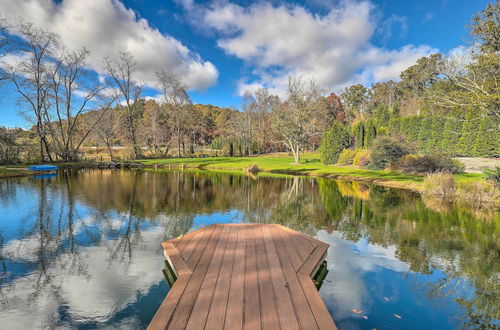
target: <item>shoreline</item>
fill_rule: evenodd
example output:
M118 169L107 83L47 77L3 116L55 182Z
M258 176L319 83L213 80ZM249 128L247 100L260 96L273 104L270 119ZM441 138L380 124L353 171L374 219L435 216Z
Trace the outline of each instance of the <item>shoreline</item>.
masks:
M422 189L423 175L422 178L422 182L411 181L409 180L405 181L389 180L373 176L364 176L348 175L337 173L330 173L326 172L322 173L318 173L300 170L295 171L287 169L286 170L274 169L270 170L262 169L254 175L263 174L285 175L294 176L299 176L323 178L350 181L355 181L363 183L373 184L393 188L410 190L421 193ZM162 164L163 165L156 164L158 170L170 170L174 171L183 170L198 170L223 173L228 172L236 172L240 174L247 174L248 172L244 169L231 167L217 166L208 166L188 164L181 165L172 163ZM155 170L155 164L151 165L147 164L144 168L148 170ZM387 171L378 171L382 173L392 173ZM335 168L344 168L342 167L332 167ZM171 165L170 168L166 166Z
M422 193L424 176L403 173L396 171L366 169L355 166L347 166L325 165L321 163L317 153L304 153L300 164L293 164L293 158L284 154L272 154L244 157L223 157L189 158L142 159L134 161L127 161L119 164L119 168L140 168L147 169L180 170L186 169L219 172L225 172L229 171L241 173L248 173L246 169L251 165L256 164L259 172L273 175L287 175L317 177L368 183L383 186L410 190ZM19 177L41 174L40 172L32 171L16 166L12 167L8 166L0 167L0 178ZM109 168L117 163L106 163L72 162L70 163L53 163L62 169L69 168ZM457 182L474 181L483 178L481 174L462 173L454 176Z

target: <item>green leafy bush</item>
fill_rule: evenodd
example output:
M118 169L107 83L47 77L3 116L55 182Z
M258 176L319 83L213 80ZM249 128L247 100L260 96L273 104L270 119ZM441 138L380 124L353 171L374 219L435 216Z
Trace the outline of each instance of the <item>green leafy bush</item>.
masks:
M336 121L329 130L324 136L322 140L319 148L321 159L324 164L335 164L338 160L340 153L351 145L351 137L346 127L342 124Z
M397 139L392 137L385 136L381 136L374 140L371 154L371 166L375 169L384 169L390 165L392 165L405 155L409 154L408 148L401 142Z
M358 165L362 167L366 167L370 164L371 160L371 151L368 149L357 149L354 157L353 162L354 165Z
M339 165L352 165L353 163L356 152L355 150L349 149L344 149L340 154L337 163Z
M448 156L443 154L431 154L422 156L411 154L409 154L402 157L391 166L391 168L401 170L406 173L417 174L425 174L439 172L460 173L464 171L464 165Z
M486 179L493 182L498 186L500 186L500 167L496 167L493 169L484 169L483 171L486 176Z

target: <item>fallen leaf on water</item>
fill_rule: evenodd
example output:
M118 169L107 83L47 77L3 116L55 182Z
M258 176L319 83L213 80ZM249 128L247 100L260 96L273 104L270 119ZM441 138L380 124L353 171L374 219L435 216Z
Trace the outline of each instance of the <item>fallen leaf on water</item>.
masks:
M368 316L364 315L362 316L364 319L368 319Z
M390 298L386 297L383 297L385 301L390 301Z
M363 311L358 309L353 309L352 312L359 314L363 313Z
M399 319L403 319L402 318L400 315L393 313L394 316Z

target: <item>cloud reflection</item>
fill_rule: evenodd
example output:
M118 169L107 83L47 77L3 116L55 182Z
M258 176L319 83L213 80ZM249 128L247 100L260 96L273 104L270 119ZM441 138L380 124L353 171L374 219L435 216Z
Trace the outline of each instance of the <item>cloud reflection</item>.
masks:
M327 258L328 266L330 272L320 292L327 305L333 308L333 313L336 320L353 317L352 309L360 309L364 311L369 310L372 304L371 293L369 292L375 289L366 287L369 285L376 286L376 283L367 283L363 276L368 272L372 272L378 269L382 268L397 272L407 272L411 269L408 264L401 261L396 257L396 247L392 245L385 247L369 243L365 237L356 242L345 240L339 232L334 232L330 234L323 230L318 232L317 237L330 245Z
M42 276L38 270L16 279L6 287L2 288L2 312L0 316L0 324L7 329L32 328L53 328L57 323L62 308L75 324L94 322L103 323L111 319L116 313L135 301L138 295L147 293L150 287L163 279L160 269L164 258L159 244L164 236L164 228L154 227L141 232L141 241L133 250L134 257L128 262L110 262L110 253L121 240L106 240L97 246L79 246L77 255L66 253L59 255ZM37 237L33 236L22 241L10 241L6 248L9 252L9 259L16 261L16 255L21 260L32 259ZM122 321L125 328L129 328L133 324L137 324L137 320L127 319ZM22 246L23 248L11 249L15 246Z

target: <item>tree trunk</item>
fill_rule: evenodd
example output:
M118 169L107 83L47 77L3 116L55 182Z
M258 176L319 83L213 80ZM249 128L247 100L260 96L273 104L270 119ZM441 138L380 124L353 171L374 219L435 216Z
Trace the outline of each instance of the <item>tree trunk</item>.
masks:
M44 151L43 141L41 137L40 136L39 148L40 152L41 162L45 162Z
M293 151L295 163L298 164L300 164L300 149L297 148L297 149Z
M191 156L195 153L194 146L194 137L191 137L190 142L189 151Z
M114 161L113 160L113 156L112 149L109 143L106 143L107 148L110 156L110 162Z
M178 158L181 158L181 138L179 129L177 133L177 137L178 153Z
M53 161L52 157L50 153L50 149L48 143L48 142L45 136L43 136L42 140L45 147L45 150L49 161L52 162L53 162Z

